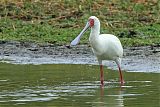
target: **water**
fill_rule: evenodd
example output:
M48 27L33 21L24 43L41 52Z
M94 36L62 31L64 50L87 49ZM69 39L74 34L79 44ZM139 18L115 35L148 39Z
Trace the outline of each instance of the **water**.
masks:
M41 107L50 107L57 106L61 107L65 106L82 107L107 107L105 106L112 107L160 107L160 73L146 73L140 72L142 73L130 72L123 72L126 83L121 87L118 80L119 73L115 71L108 70L106 67L104 68L105 72L105 88L100 87L99 76L99 66L83 65L60 65L56 64L46 65L16 65L1 63L0 66L0 107L29 107L27 106L34 107L36 106Z

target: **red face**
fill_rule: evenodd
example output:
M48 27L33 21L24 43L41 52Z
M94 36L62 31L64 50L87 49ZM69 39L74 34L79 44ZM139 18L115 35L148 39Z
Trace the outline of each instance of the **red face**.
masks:
M89 23L90 27L93 27L94 25L94 19L89 19Z

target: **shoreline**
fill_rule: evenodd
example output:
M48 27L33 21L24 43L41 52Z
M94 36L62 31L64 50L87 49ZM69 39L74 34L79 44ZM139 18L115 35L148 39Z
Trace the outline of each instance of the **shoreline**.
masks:
M28 42L8 41L1 41L0 44L0 62L5 62L15 64L66 64L85 64L98 65L96 58L93 54L90 47L87 45L78 45L73 47L61 46L56 46L53 44L43 44ZM130 72L149 72L160 73L160 46L158 45L156 46L150 46L130 47L125 47L124 50L124 55L122 59L122 70L124 70ZM117 69L116 64L112 61L105 61L104 60L103 65L107 66L110 69Z

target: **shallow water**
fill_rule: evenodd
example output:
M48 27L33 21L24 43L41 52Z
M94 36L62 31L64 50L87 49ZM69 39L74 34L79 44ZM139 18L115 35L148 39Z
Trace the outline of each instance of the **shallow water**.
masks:
M0 107L9 107L14 106L18 107L37 106L47 107L54 106L60 106L87 107L107 107L105 106L112 107L160 107L160 73L145 73L127 72L123 72L125 81L126 83L121 87L118 80L119 73L115 71L109 70L105 67L105 84L104 88L100 88L99 75L99 67L90 65L58 65L54 64L48 65L17 65L2 63L0 63Z

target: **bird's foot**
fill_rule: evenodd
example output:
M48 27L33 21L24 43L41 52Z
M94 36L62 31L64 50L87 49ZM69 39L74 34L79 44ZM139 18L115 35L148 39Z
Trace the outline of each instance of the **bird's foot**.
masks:
M104 82L105 81L101 80L101 87L104 87Z
M124 85L126 83L124 82L126 81L122 80L120 81L121 85Z

